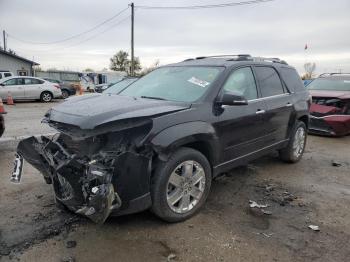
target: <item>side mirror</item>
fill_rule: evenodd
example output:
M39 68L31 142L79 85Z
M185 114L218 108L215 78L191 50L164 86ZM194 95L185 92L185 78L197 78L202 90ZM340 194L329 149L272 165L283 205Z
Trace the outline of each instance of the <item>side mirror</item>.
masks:
M216 102L221 105L227 105L231 106L238 105L248 105L248 101L242 96L231 93L224 93L221 99L221 101Z

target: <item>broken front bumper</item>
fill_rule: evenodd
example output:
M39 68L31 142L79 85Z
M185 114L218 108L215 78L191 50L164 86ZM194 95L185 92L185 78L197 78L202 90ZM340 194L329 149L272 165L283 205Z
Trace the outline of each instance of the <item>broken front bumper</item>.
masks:
M149 164L149 158L127 150L117 152L100 150L89 157L80 155L67 150L64 144L59 138L35 137L31 137L20 142L17 149L18 155L16 159L15 170L11 180L14 182L19 182L23 163L22 157L42 173L46 182L53 185L56 200L64 205L69 209L77 213L85 216L97 223L103 223L111 213L121 210L123 196L126 202L123 209L127 208L129 201L143 195L149 191L149 184L146 180L135 181L137 189L130 192L130 188L126 185L135 178L137 180L142 171L145 177ZM137 161L137 167L130 167L135 165L135 161Z
M346 135L350 133L350 115L336 115L316 116L310 115L310 125L309 129L310 133L321 134L325 135L338 136L342 136Z

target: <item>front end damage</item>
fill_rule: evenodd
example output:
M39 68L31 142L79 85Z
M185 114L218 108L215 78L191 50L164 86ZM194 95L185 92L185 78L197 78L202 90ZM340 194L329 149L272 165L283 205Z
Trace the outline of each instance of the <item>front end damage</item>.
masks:
M310 125L309 129L311 133L324 135L337 136L341 136L346 135L350 133L350 100L346 99L342 99L331 97L312 97L313 102L310 108Z
M31 137L20 142L17 149L18 155L23 158L42 173L46 183L52 184L56 200L75 213L83 215L97 223L103 223L111 213L125 212L133 206L140 210L148 208L151 203L149 194L151 162L153 152L151 147L142 144L142 140L151 129L151 122L143 122L135 127L129 124L126 129L89 136L83 135L75 137L63 132L52 137ZM17 178L21 176L18 174L19 164L17 168ZM142 204L130 204L138 201Z

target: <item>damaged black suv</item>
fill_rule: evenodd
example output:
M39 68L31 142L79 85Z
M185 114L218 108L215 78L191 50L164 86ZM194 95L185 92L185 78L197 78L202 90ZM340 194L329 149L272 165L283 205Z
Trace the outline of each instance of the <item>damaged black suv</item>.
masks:
M308 112L309 96L295 69L278 59L254 58L248 55L191 58L179 63L160 67L128 86L117 94L107 92L71 98L48 111L43 120L60 132L52 137L32 137L21 141L18 146L15 170L12 176L14 182L19 182L23 158L40 171L48 184L52 183L57 203L98 223L103 223L110 214L119 215L137 212L151 208L156 215L169 222L181 221L190 217L202 207L209 193L212 179L222 173L275 150L279 151L281 159L287 162L297 162L302 156L305 147L309 117Z

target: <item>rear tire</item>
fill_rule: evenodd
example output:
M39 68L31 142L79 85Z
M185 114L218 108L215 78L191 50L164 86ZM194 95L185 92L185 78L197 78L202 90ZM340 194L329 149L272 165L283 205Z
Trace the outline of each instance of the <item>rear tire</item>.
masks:
M69 92L66 90L62 90L62 97L65 99L69 97Z
M53 96L50 92L46 91L44 91L43 93L42 91L40 98L41 102L51 102L53 98Z
M152 211L160 218L168 222L179 222L189 218L199 211L205 202L210 191L211 183L212 179L211 168L209 163L205 156L198 151L190 148L180 148L171 155L167 162L158 161L155 166L155 171L153 175L151 191L152 203Z
M304 122L298 120L295 125L290 137L290 139L286 148L281 149L279 152L280 159L286 162L291 163L295 163L299 161L301 159L305 149L307 137L307 130L306 126Z

